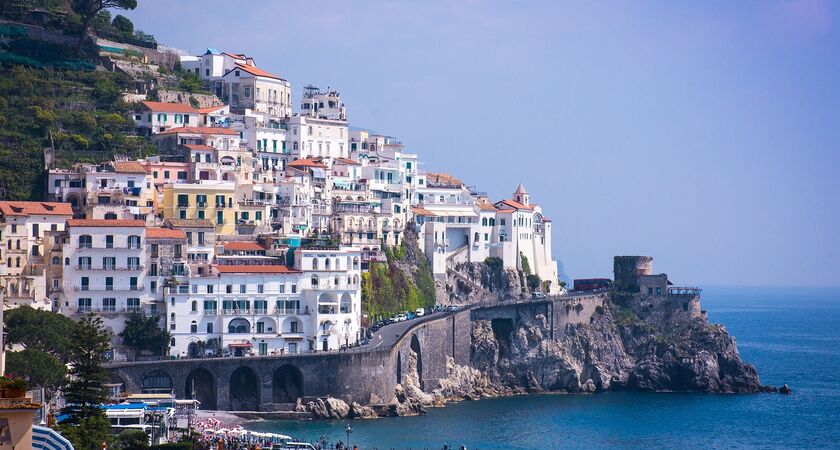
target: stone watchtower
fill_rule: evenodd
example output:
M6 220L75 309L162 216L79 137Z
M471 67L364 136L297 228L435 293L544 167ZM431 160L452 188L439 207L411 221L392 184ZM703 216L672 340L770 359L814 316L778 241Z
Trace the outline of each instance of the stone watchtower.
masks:
M618 290L628 292L639 292L640 287L639 283L640 277L652 275L653 271L652 267L652 262L653 258L649 256L614 256L614 285Z
M522 184L520 183L515 191L512 196L512 200L513 200L526 206L530 206L529 204L530 202L529 195Z

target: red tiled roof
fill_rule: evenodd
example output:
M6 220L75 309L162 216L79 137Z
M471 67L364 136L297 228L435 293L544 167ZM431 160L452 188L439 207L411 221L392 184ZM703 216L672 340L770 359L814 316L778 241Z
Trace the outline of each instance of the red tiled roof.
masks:
M198 134L203 134L234 135L238 135L239 133L229 128L213 127L177 127L168 129L159 133L160 135L171 134L189 133Z
M282 265L218 265L216 267L220 273L241 273L246 274L269 273L290 274L301 273L300 271L294 270Z
M186 239L186 235L184 231L179 229L178 230L174 229L154 227L151 227L146 230L146 238L167 239Z
M191 150L215 151L216 149L213 147L207 145L199 144L185 144L185 148L186 147Z
M505 205L514 209L531 210L533 209L533 206L527 206L521 203L517 202L513 200L506 199L495 203L497 204L501 203Z
M7 216L51 215L73 215L72 207L70 203L52 202L7 201L0 201L0 215Z
M236 54L228 52L222 52L223 55L226 55L230 57L235 59L239 59L246 60L247 58L245 54Z
M136 161L122 161L118 162L114 162L114 168L117 173L134 173L143 174L147 173L145 167L143 163Z
M179 103L169 103L149 101L142 101L141 103L148 109L151 111L157 111L179 113L190 113L197 114L199 110L197 110L189 104Z
M349 165L362 165L359 162L352 159L341 157L337 158L335 158L335 162L338 162Z
M145 222L141 220L119 219L67 219L67 226L72 227L145 227Z
M434 216L436 215L432 212L421 207L412 207L411 210L413 214L423 216Z
M225 251L261 251L266 249L256 242L250 241L232 241L230 242L224 242L223 247Z
M326 169L328 167L319 160L311 159L299 159L301 160L296 160L288 163L287 166L296 168L305 167L314 167Z
M516 211L513 209L499 209L498 208L497 213L512 213Z
M270 73L256 67L245 64L236 63L236 68L231 70L231 71L237 68L246 72L252 75L257 76L275 79L285 81L283 78L274 75ZM230 71L227 72L230 73Z
M197 111L202 114L205 114L215 112L220 110L226 107L226 105L216 105L218 106L214 106L202 108L198 108Z

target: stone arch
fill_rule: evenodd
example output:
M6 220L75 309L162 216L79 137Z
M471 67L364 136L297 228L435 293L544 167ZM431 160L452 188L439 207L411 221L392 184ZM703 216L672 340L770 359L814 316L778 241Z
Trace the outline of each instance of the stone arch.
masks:
M228 333L235 334L248 334L251 330L251 326L250 322L246 319L241 317L237 317L229 322L228 327Z
M230 409L236 411L255 411L259 410L260 402L260 390L261 384L257 375L254 370L247 366L242 366L233 371L230 377L229 384Z
M338 311L339 305L338 298L335 293L331 292L324 292L319 295L318 300L318 310L320 314L334 314Z
M423 374L423 367L422 352L419 340L416 334L413 334L411 340L410 344L410 348L416 355L416 360L417 362L416 367L418 379L420 383L420 388L423 389L424 387Z
M281 328L277 331L280 333L302 333L302 323L300 319L295 316L291 317L287 317L282 323Z
M277 322L273 319L269 317L261 317L257 322L256 327L256 331L258 334L262 328L262 333L277 333L278 331L277 326Z
M290 364L285 364L275 369L272 379L272 399L273 403L294 403L304 395L304 379L302 371L298 368Z
M216 382L215 378L211 372L204 368L196 368L191 371L186 378L185 385L185 391L186 398L198 400L201 404L201 409L209 410L213 410L217 409L217 395Z
M174 387L172 377L164 371L160 369L154 369L144 374L141 385L141 391L144 393L171 393Z

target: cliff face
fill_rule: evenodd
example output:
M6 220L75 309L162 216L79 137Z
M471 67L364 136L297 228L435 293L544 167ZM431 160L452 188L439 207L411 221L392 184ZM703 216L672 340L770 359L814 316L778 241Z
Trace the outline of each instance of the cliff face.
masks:
M497 388L533 392L546 391L589 392L627 389L653 391L753 392L774 390L762 385L754 368L742 362L734 341L722 326L709 324L703 314L686 314L679 318L654 309L636 310L639 302L623 305L614 298L596 313L587 324L568 324L553 340L548 337L549 324L544 316L524 317L510 333L494 331L491 321L474 322L471 365L486 375Z

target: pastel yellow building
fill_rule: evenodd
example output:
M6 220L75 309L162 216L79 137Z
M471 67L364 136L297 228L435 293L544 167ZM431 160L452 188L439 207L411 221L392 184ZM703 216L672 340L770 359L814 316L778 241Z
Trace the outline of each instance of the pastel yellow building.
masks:
M235 184L231 182L213 182L209 183L186 184L184 183L166 184L163 189L163 202L162 209L163 219L206 219L212 221L215 225L215 234L235 234L238 211L238 205L235 199Z

